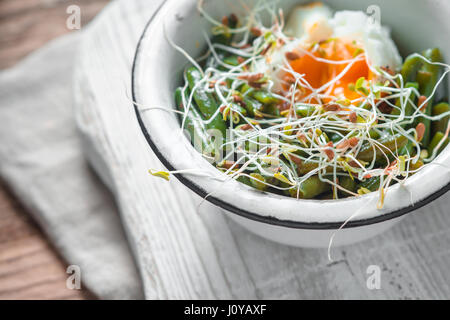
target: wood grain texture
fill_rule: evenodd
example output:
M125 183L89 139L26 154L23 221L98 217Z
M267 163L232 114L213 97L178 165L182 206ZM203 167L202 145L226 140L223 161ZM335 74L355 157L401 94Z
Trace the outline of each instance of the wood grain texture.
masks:
M0 299L88 299L95 298L86 290L70 290L66 288L66 265L42 233L19 203L21 199L15 199L4 184L0 182ZM66 27L67 14L66 9L68 5L73 4L79 5L81 9L81 21L83 25L93 18L98 11L106 5L107 0L82 1L46 0L0 0L0 69L12 66L23 57L52 39L70 31Z
M132 61L137 40L155 7L160 1L135 0L115 2L87 33L76 70L76 107L79 125L85 137L98 153L99 157L91 153L91 159L107 181L115 194L137 258L147 299L215 298L250 299L450 299L450 249L450 195L446 195L408 216L394 228L374 238L355 245L333 249L334 262L328 262L326 249L306 249L289 247L268 241L250 233L229 219L217 208L201 200L174 178L168 183L151 177L146 173L149 168L161 169L162 165L150 149L138 126L128 92ZM367 286L367 267L375 265L381 269L381 290L370 290Z
M40 47L50 40L71 31L67 28L66 23L68 16L66 10L69 5L76 5L80 6L81 12L81 26L87 24L110 0L0 0L0 69L10 67L29 53Z
M68 275L65 271L66 265L55 251L41 232L15 198L10 193L2 183L0 189L0 299L79 299L94 298L87 290L70 290L65 286Z

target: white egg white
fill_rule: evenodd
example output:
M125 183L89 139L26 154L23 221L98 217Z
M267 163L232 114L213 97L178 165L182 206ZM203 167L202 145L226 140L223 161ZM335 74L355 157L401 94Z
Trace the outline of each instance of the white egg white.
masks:
M369 18L363 11L338 11L329 22L334 31L333 37L338 38L358 41L366 53L370 64L375 67L387 66L392 70L396 70L402 65L402 59L395 44L390 35L390 29Z
M319 2L314 2L309 4L296 6L291 12L284 31L286 35L301 39L303 42L318 41L322 39L330 37L332 33L332 29L329 27L328 20L332 18L333 12L329 7Z
M402 65L402 60L397 48L390 35L390 30L386 27L374 22L363 11L338 11L333 14L332 10L327 6L319 2L315 2L310 4L297 6L292 10L286 23L284 32L287 36L292 37L292 41L281 47L272 51L267 60L262 60L254 65L255 71L267 73L274 81L275 89L281 85L276 81L279 70L279 66L284 65L285 58L284 57L285 53L301 47L308 48L314 43L332 38L336 38L348 41L355 41L359 44L366 54L369 64L373 67L384 67L388 66L391 70L397 70Z

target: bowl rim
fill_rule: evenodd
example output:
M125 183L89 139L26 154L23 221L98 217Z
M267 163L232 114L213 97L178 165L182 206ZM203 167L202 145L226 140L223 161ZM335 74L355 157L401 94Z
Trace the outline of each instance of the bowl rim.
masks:
M450 182L433 193L413 204L376 216L364 219L349 221L343 225L345 221L335 222L312 222L296 221L285 219L280 219L273 216L265 216L257 213L242 209L228 202L222 200L210 194L205 200L227 211L247 219L271 225L296 229L319 230L324 230L361 227L383 222L400 217L408 213L418 209L435 200L450 190ZM131 69L131 88L132 98L135 103L132 103L139 126L148 144L157 157L168 170L172 171L176 169L162 153L153 141L145 125L137 105L136 84L136 72L139 58L142 51L142 42L153 20L165 5L172 1L163 1L150 17L145 26L141 34L137 43ZM204 199L209 193L190 179L178 173L173 175L183 184Z

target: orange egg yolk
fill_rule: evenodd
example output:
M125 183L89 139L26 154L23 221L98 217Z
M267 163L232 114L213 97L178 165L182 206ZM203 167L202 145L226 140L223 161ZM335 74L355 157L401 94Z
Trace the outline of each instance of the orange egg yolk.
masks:
M307 54L303 54L300 58L290 61L293 70L300 74L304 74L304 78L310 85L313 89L318 89L338 76L350 63L335 64L317 60ZM362 59L354 62L344 75L333 85L329 91L325 90L332 96L336 98L346 98L352 100L356 99L360 97L358 93L349 88L349 84L354 84L360 77L364 77L369 80L372 76L371 72L367 64L366 59ZM351 60L364 51L354 43L345 42L338 39L334 39L325 42L319 45L315 50L308 51L316 57L334 61L340 61ZM307 89L302 92L301 99L309 95L312 91ZM322 99L326 102L333 99Z

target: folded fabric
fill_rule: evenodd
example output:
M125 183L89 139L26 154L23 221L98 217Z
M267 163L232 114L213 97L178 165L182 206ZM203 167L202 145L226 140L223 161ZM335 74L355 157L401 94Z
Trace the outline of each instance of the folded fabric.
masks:
M114 200L109 192L90 168L82 152L79 134L76 129L72 107L72 78L75 55L82 33L76 32L52 42L29 57L15 67L0 73L0 174L38 222L69 265L80 266L82 282L99 298L114 299L130 299L143 297L140 279L127 243Z

